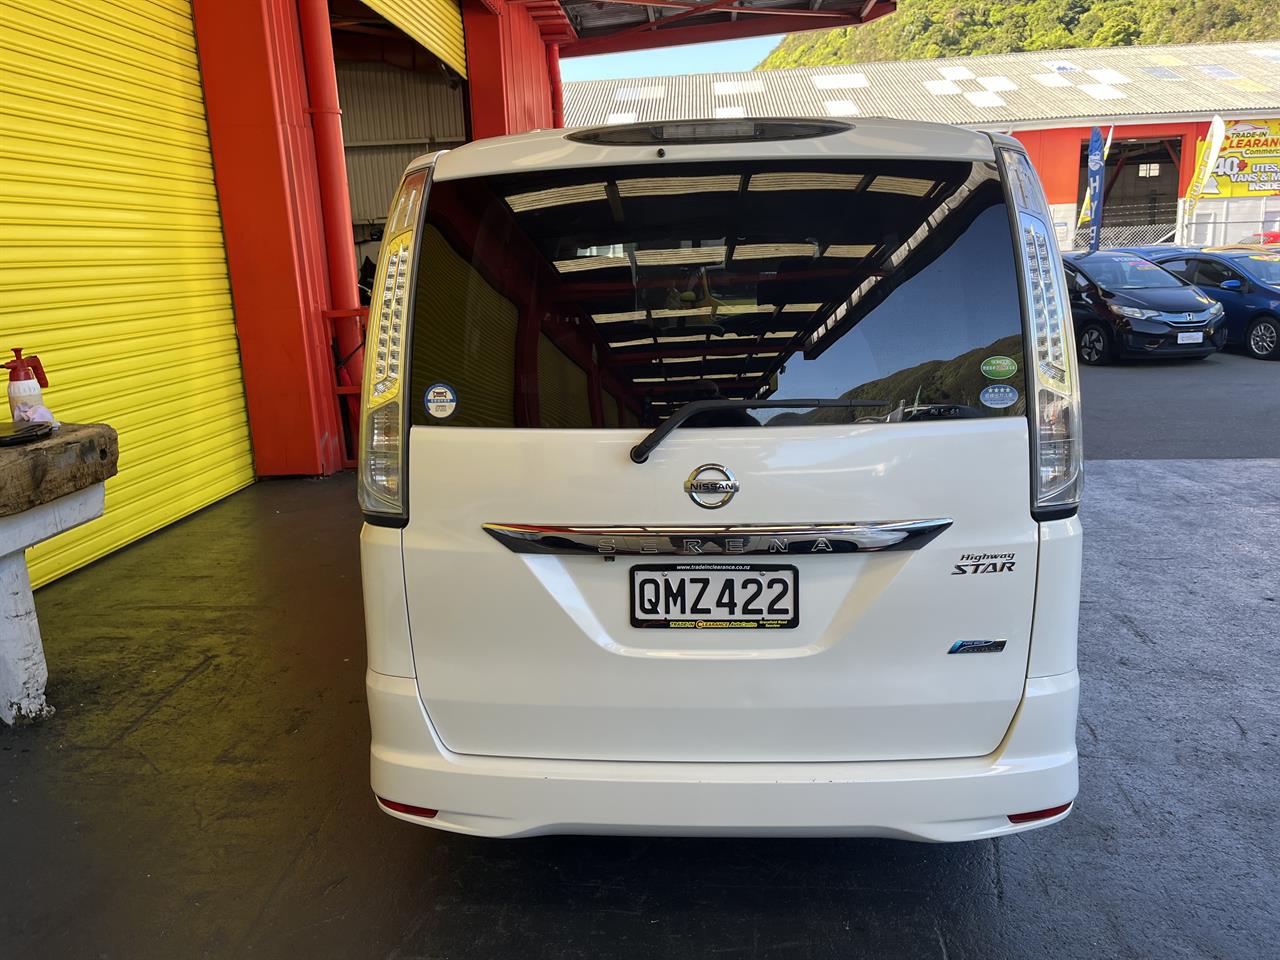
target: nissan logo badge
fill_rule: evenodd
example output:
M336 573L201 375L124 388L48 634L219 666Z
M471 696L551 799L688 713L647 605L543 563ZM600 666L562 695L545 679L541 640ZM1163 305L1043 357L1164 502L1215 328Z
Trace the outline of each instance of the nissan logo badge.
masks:
M724 506L732 500L739 488L738 482L727 468L720 464L710 463L695 468L684 483L684 490L695 504L708 509L716 509Z

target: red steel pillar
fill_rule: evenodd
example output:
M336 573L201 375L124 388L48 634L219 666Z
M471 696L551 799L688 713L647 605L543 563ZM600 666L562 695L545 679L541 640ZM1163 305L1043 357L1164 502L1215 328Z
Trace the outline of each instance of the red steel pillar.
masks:
M315 146L328 269L332 316L336 322L336 336L339 355L338 380L340 384L360 385L363 369L363 337L358 316L360 306L347 173L328 4L328 0L297 0L304 62Z
M316 159L295 0L193 0L195 25L221 218L226 247L256 470L259 475L330 474L341 468L343 460L341 420L335 386L328 308L329 291Z
M549 43L547 47L547 61L551 92L551 103L552 125L557 128L564 128L564 113L563 90L560 67L560 47L558 43Z

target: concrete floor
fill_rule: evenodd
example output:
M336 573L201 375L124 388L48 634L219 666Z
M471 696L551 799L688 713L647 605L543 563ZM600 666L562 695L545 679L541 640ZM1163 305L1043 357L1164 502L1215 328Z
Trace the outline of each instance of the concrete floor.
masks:
M462 838L401 824L376 811L367 784L361 607L355 539L359 522L350 478L262 483L37 594L51 668L49 695L59 713L42 727L0 731L0 957L677 958L681 957L822 958L1254 958L1273 955L1280 930L1276 783L1280 783L1280 595L1280 460L1102 461L1090 463L1082 637L1082 790L1076 812L1059 827L987 843L932 847L889 841L556 838L503 842Z

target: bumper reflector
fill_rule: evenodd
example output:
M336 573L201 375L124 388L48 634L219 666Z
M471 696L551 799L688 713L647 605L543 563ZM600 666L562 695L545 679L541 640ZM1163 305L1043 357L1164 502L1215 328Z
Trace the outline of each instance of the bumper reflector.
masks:
M1069 802L1057 806L1041 810L1009 815L1008 818L1011 823L1019 824L1052 818L1061 814L1069 809L1073 803Z
M381 805L390 810L397 812L429 819L437 817L438 810L421 807L390 800L377 796L376 798Z

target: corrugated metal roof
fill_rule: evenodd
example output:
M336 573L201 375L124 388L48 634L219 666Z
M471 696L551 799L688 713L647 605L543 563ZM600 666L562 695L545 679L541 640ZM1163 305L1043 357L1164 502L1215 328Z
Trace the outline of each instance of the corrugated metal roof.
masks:
M1269 42L1079 49L761 71L566 83L565 88L566 126L732 116L882 116L1000 129L1040 125L1053 120L1087 121L1154 116L1280 112L1280 40Z

